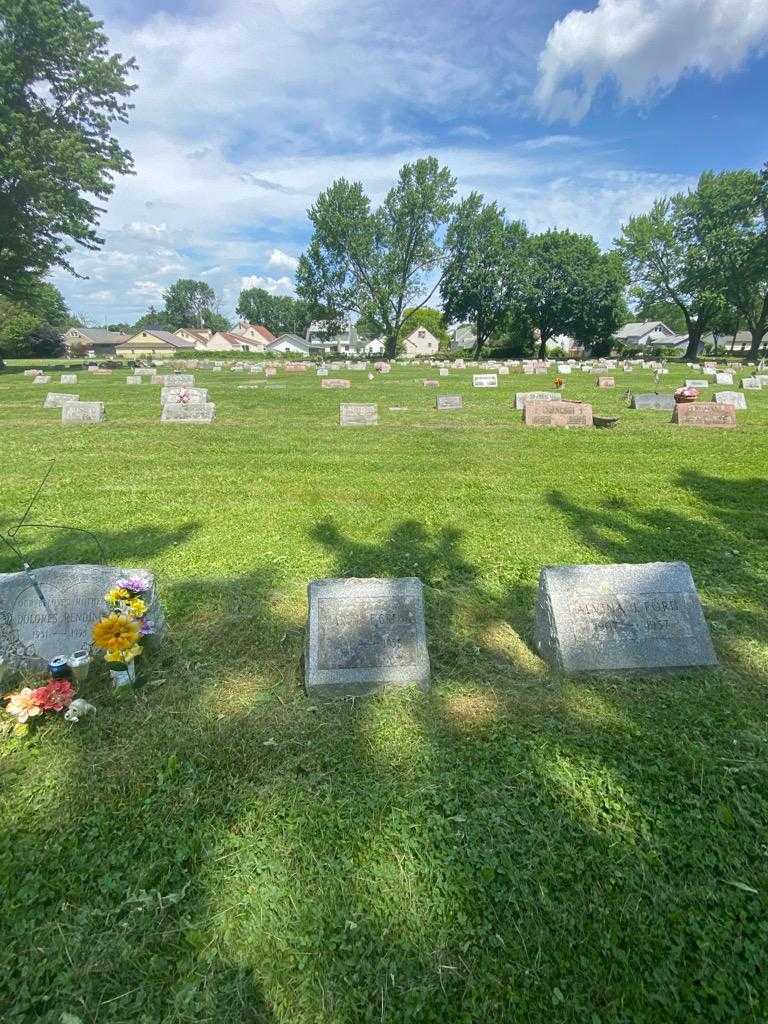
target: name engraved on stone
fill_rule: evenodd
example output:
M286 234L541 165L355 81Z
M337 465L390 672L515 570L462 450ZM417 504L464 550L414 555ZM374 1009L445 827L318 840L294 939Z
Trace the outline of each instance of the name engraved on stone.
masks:
M430 670L426 642L422 583L416 578L398 579L342 579L315 581L308 586L309 614L305 661L307 692L321 696L367 693L385 686L417 683L424 688L428 687Z
M680 426L701 427L735 428L737 426L735 409L733 405L712 403L677 403L673 414L672 423Z
M746 377L741 380L741 388L745 390L762 390L762 381L757 377Z
M68 385L77 384L78 379L76 374L62 374L60 377L60 383Z
M79 395L49 392L46 397L43 407L44 409L62 408L68 402L75 401L79 401Z
M188 404L177 402L168 402L162 407L161 423L186 423L208 425L215 420L215 404L209 402Z
M673 411L676 404L672 395L649 394L637 394L632 396L631 408L639 410Z
M746 410L747 406L746 397L742 392L730 391L717 392L713 396L713 401L720 405L724 404L731 405L736 409Z
M529 402L524 405L523 414L523 421L526 426L535 427L593 427L593 412L591 404L581 403L572 403L559 401L543 402Z
M493 373L491 374L474 374L472 380L474 388L498 388L498 379L497 374Z
M340 426L368 426L377 425L378 421L378 407L374 404L360 404L342 403L340 406Z
M709 387L709 382L705 379L686 379L685 384L686 387L693 387L697 389L705 389Z
M535 632L537 649L550 663L567 672L587 672L666 669L716 665L717 661L690 570L685 562L629 565L595 565L547 567L541 571L537 599Z
M463 403L462 396L458 395L442 395L436 397L436 409L439 411L445 411L461 409L463 408Z
M62 412L61 425L93 424L102 422L106 419L104 403L99 401L72 401L65 403L61 408Z
M347 389L351 388L351 381L345 379L329 378L330 377L321 380L321 389Z
M172 403L177 403L191 405L207 404L208 400L208 390L204 388L183 387L173 386L166 386L162 388L160 397L161 405Z
M536 392L517 392L515 398L515 407L517 411L522 411L525 407L526 402L533 401L543 402L562 401L561 393L558 391L538 391Z
M180 386L181 387L193 387L195 383L194 375L190 374L176 373L166 374L165 385L172 387Z

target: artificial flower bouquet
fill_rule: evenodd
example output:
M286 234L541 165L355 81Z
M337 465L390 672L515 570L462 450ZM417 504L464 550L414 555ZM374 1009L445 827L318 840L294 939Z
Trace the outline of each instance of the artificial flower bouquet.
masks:
M696 388L689 386L684 386L674 391L674 399L676 403L689 403L694 402L697 400L699 393Z
M555 388L559 390L562 389L564 383L562 378L558 376L558 377L555 378L554 383Z
M154 625L149 616L148 593L151 583L144 577L139 575L117 580L116 584L104 595L109 612L94 625L92 635L94 645L105 652L104 657L109 666L112 680L115 686L121 686L135 681L136 661L143 651L140 641L154 632Z
M35 688L27 686L15 692L5 695L7 713L16 719L17 725L24 726L48 712L63 713L64 718L70 722L78 722L83 715L95 710L94 706L83 700L75 697L75 690L69 679L51 678L45 684Z

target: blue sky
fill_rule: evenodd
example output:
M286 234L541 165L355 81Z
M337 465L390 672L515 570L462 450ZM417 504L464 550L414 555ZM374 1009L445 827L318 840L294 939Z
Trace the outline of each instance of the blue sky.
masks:
M477 188L537 231L553 225L592 233L607 247L627 215L646 209L655 196L689 187L704 168L759 167L768 157L768 0L584 0L583 10L567 0L389 0L171 0L163 5L142 0L98 0L94 5L115 50L138 59L134 115L118 135L135 156L136 175L120 180L101 224L106 244L98 254L75 253L75 266L88 280L54 275L73 311L97 323L136 319L179 276L207 279L221 296L223 312L232 313L241 287L256 284L278 294L290 294L297 257L308 240L307 206L338 175L363 181L374 199L382 197L402 162L433 152L456 173L462 194Z

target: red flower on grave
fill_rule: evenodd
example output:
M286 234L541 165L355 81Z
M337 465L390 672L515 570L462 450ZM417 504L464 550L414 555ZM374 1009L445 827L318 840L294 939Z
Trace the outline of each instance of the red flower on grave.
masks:
M33 692L33 698L35 703L44 710L60 712L68 708L74 697L75 691L71 683L64 679L51 679L48 683L41 687L36 688Z

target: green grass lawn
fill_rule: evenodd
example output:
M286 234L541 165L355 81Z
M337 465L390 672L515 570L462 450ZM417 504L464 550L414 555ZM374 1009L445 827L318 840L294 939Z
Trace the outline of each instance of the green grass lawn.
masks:
M434 371L398 369L372 382L358 372L349 392L321 391L316 377L279 374L284 390L238 389L251 376L196 371L218 407L213 427L160 426L159 388L81 374L78 386L33 385L16 367L0 377L0 477L3 530L18 517L52 457L56 467L33 515L36 520L96 531L111 564L155 571L173 633L134 692L111 692L100 670L81 693L98 706L98 715L75 726L52 720L26 740L6 734L0 764L0 1019L7 1022L145 1024L292 1024L556 1022L623 1023L768 1021L768 741L765 694L768 681L768 392L750 392L736 431L674 428L669 414L626 410L622 389L653 391L650 373L616 371L617 389L598 391L587 374L569 377L564 391L622 419L616 431L525 429L511 403L516 390L550 389L553 375L500 378L499 390L472 390L470 370L453 372L440 391L464 395L463 411L438 414L420 380ZM552 673L532 649L533 609L539 569L548 563L688 561L722 662L718 670L649 677L570 678ZM303 694L301 661L308 580L344 575L421 577L425 585L433 688L316 706ZM88 541L32 530L23 535L32 564L98 560ZM106 401L107 425L62 429L59 410L41 410L48 389ZM339 401L377 401L381 423L374 429L340 429ZM666 391L690 372L673 368ZM19 568L0 550L0 571Z

